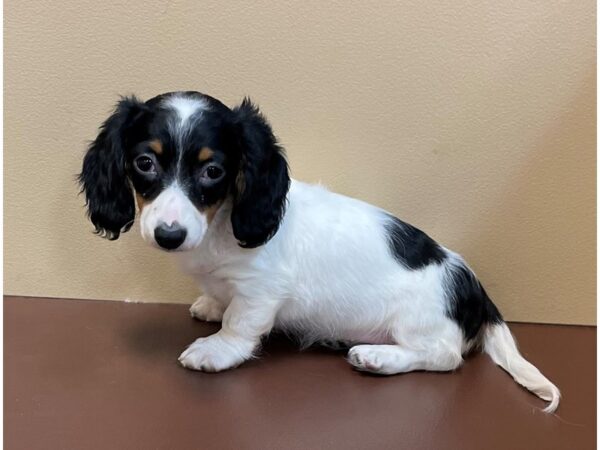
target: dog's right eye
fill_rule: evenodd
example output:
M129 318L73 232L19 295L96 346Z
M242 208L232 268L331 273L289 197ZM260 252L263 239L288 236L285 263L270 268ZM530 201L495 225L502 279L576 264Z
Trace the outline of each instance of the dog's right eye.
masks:
M156 167L154 161L150 156L144 155L139 155L134 161L134 165L136 170L141 173L147 175L156 174Z

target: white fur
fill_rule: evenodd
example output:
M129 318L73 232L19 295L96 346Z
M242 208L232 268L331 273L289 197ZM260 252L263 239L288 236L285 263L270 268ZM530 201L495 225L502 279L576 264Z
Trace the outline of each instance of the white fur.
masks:
M210 322L218 322L222 321L224 310L225 312L225 305L211 297L206 295L201 295L190 308L190 313L192 317Z
M484 340L484 351L490 356L493 361L509 373L517 382L543 399L550 402L548 406L543 410L546 412L554 412L558 406L561 397L560 392L557 387L550 382L538 369L529 362L525 360L518 350L515 341L506 324L502 323L487 328Z
M445 249L448 258L440 264L432 264L418 270L410 270L399 264L390 251L384 226L385 217L382 210L360 201L330 192L322 187L292 181L287 209L278 232L263 246L253 249L241 249L233 235L230 219L231 203L224 202L195 250L176 254L183 270L196 278L206 293L192 307L191 314L203 318L217 318L215 311L224 310L221 330L213 336L198 339L181 355L180 360L185 367L199 370L218 371L234 367L253 356L262 337L274 327L295 334L306 345L319 341L344 341L356 344L348 354L348 361L359 370L388 374L420 370L446 371L456 369L462 362L462 356L469 348L458 325L447 314L448 298L445 281L455 265L462 262L459 256ZM547 410L553 410L558 403L558 390L519 355L506 326L486 330L485 350L520 383L551 402Z
M176 182L159 194L158 197L142 209L140 220L141 234L144 240L154 246L160 248L156 242L154 236L154 231L157 227L159 223L163 222L170 225L177 221L187 232L185 240L180 247L177 248L178 251L189 250L197 247L205 234L208 227L208 223L206 215L200 212L192 203Z
M183 153L184 143L192 128L191 126L193 121L189 120L192 115L198 114L209 108L208 102L200 97L192 97L181 94L176 94L165 99L163 105L164 106L175 111L175 115L169 123L169 127L171 135L176 137L180 150L178 154L177 165L177 173L180 172Z
M200 110L204 110L208 108L208 103L204 100L200 98L181 95L174 95L166 98L164 104L166 107L174 109L176 111L181 124L185 124L189 118L191 116Z

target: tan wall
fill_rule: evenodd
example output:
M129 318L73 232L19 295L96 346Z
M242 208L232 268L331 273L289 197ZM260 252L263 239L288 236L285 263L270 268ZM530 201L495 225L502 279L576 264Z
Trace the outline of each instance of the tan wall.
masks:
M294 177L309 181L322 181L337 191L380 205L428 232L439 241L467 256L507 318L514 320L590 324L595 322L595 1L522 1L293 2L294 7L263 0L249 3L211 0L53 1L12 0L5 5L5 292L10 294L172 302L190 302L197 293L193 283L176 272L167 255L144 246L136 230L113 243L92 235L74 181L85 146L120 94L135 93L144 98L169 90L189 89L205 91L231 105L248 93L261 105L287 149Z

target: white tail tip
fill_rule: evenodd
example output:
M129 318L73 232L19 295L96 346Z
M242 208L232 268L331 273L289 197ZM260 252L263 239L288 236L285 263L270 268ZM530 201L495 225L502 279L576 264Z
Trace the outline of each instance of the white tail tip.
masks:
M499 324L489 325L485 331L483 350L489 355L494 362L510 374L514 379L518 383L544 400L550 403L542 410L547 413L553 413L557 408L559 404L561 395L559 389L551 382L534 366L523 357L519 352L517 348L516 343L508 327L504 322Z

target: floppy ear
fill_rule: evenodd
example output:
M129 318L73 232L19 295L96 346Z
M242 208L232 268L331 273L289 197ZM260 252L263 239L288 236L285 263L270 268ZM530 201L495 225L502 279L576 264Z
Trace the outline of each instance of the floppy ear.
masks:
M234 188L234 204L231 217L234 235L242 248L255 248L267 242L276 232L285 211L286 197L290 182L287 164L282 148L278 144L270 126L259 110L247 97L239 106L233 109L239 124L241 153L240 164Z
M134 124L141 116L145 110L146 106L134 97L122 99L117 105L114 112L101 126L99 135L89 146L83 162L82 170L78 178L81 186L81 190L85 195L89 218L96 228L96 233L111 240L117 239L121 232L127 232L133 223L135 215L135 205L131 188L126 175L125 158L125 147L127 140L127 136Z

